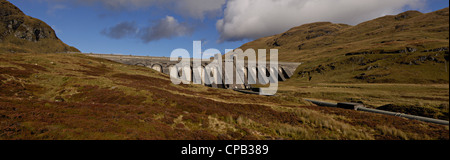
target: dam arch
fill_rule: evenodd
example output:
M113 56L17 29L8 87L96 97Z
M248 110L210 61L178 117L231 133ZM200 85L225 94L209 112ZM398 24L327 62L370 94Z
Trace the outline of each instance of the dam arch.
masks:
M191 70L187 73L190 75L185 75L192 83L196 80L193 79L201 79L200 83L204 85L208 80L208 75L206 67L212 62L210 61L204 61L200 60L200 68L194 68L193 62L184 64L180 67L175 67L178 63L180 62L176 62L170 61L170 58L166 57L159 57L137 56L120 55L102 54L87 54L88 56L106 59L124 64L142 66L150 68L162 73L172 76L177 77L182 77L183 75L182 70ZM268 67L258 68L260 66L246 62L245 61L244 68L240 68L244 73L244 85L222 85L214 84L210 86L220 88L224 88L237 89L245 89L249 87L253 84L259 84L259 74L267 77L267 74L270 75L271 69ZM292 77L294 72L301 63L291 62L278 62L278 81L284 81ZM225 74L221 73L217 74L211 73L214 75L213 78L211 79L224 81ZM194 72L200 72L199 76L194 77ZM173 68L177 69L177 72L171 73L171 69ZM220 68L209 69L209 71L217 70ZM237 66L233 67L235 74ZM224 71L224 64L221 69ZM215 77L214 76L221 76L219 77ZM267 80L267 78L262 78Z

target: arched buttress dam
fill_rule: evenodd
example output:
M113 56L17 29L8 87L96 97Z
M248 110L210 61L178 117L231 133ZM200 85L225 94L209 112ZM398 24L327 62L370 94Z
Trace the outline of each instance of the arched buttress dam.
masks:
M177 61L170 61L170 58L166 57L135 56L125 55L99 54L88 54L88 56L102 58L121 63L131 65L144 66L155 70L162 73L170 75L170 69L177 66L181 62ZM211 83L209 86L216 88L239 89L250 89L251 85L248 83L251 75L264 74L262 73L258 73L261 69L258 64L250 63L245 62L245 65L240 68L244 74L244 77L240 77L244 82L244 84L225 84L224 82L220 84ZM302 63L288 62L278 62L278 81L284 81L290 78L294 73L297 68ZM193 69L192 60L191 63L183 64L183 67L189 67L191 70L191 75L188 77L195 78L193 73L197 69ZM199 72L204 72L206 67L212 62L210 61L201 61L201 67ZM267 63L267 67L262 70L267 70L266 73L270 73L269 65ZM225 74L221 74L217 76L222 76L222 81L225 81ZM233 73L235 73L237 68L234 62ZM260 82L257 75L254 79L256 82ZM225 62L224 61L222 68L223 70L225 66ZM238 75L234 74L233 77L238 77Z

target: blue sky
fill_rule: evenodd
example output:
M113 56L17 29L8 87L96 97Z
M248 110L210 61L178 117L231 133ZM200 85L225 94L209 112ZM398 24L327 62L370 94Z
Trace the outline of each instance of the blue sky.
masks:
M168 0L135 0L131 1L121 0L9 0L28 15L42 20L51 26L56 32L58 37L66 43L79 49L85 53L96 53L153 56L169 56L173 49L182 48L192 52L192 40L202 40L204 49L215 48L223 52L227 49L234 49L254 39L281 33L291 28L302 24L320 21L329 21L337 23L344 23L355 25L361 22L385 15L397 14L406 10L414 9L423 12L430 12L450 6L448 0L400 0L396 1L386 0L323 0L319 1L309 0L283 0L282 2L273 0Z

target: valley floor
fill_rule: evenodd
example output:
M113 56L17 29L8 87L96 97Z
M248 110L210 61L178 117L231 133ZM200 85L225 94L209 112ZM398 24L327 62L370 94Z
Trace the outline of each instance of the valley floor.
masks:
M351 83L297 83L290 81L291 82L281 83L279 91L279 95L307 98L332 102L352 102L363 103L367 107L406 113L440 119L449 120L449 84L403 84L381 83L361 83L357 84Z
M268 97L238 93L231 90L215 89L197 85L173 85L167 76L145 67L129 66L80 54L0 54L0 139L140 139L213 140L221 139L244 140L271 140L275 139L286 140L379 140L392 139L401 140L424 139L449 139L449 127L395 117L335 108L319 107L303 100L303 98L312 98L336 101L360 101L372 107L393 103L398 107L391 107L386 109L407 108L417 108L408 112L428 113L437 112L430 115L448 119L448 85L358 84L302 84L291 81L281 83L278 96ZM429 105L428 110L421 110L425 105Z

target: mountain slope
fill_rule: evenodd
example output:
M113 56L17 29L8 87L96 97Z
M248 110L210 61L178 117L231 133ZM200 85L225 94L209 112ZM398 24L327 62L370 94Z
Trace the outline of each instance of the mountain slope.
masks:
M448 83L448 66L449 8L425 14L415 11L409 11L393 16L385 16L353 26L323 22L308 24L293 28L287 32L269 37L259 39L239 47L244 50L251 48L257 49L264 48L268 49L273 48L279 49L279 61L305 62L299 68L294 80L318 82L346 82L409 83Z
M146 67L130 66L81 54L1 53L0 61L0 139L122 139L159 139L202 140L229 139L233 140L248 139L297 139L328 139L340 140L357 139L449 139L448 126L438 125L396 117L336 108L316 107L301 99L306 97L284 95L269 97L242 94L231 90L216 89L198 85L173 85L169 77ZM7 27L2 29L2 47L8 52L53 52L64 51L65 46L44 23L23 15L21 11L4 1L0 1L7 10L0 10L1 14L9 18ZM344 25L325 24L323 33L337 32L350 26ZM439 117L439 114L427 114L433 117ZM27 26L37 24L32 28ZM37 27L40 32L34 32Z
M18 8L9 2L5 0L0 0L0 53L6 53L10 52L15 53L44 53L67 52L80 52L79 50L64 43L57 37L54 30L48 25L42 21L26 15Z
M313 107L296 96L289 97L283 96L268 97L242 94L231 90L216 89L198 85L173 85L169 77L146 67L130 66L80 54L0 54L0 139L179 139L183 140L208 139L326 139L448 139L448 127L396 117L335 108Z

